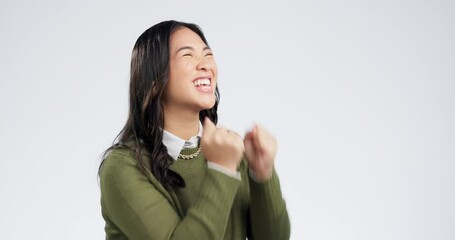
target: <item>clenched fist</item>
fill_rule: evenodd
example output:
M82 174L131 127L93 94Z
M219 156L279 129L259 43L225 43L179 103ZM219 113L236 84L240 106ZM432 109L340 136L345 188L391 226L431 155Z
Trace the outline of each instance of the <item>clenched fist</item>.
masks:
M245 135L244 141L245 153L249 163L250 169L253 171L255 179L260 182L264 182L270 179L272 175L277 148L277 141L263 126L255 125L252 130Z
M214 124L207 116L204 120L204 129L203 134L201 140L201 148L204 155L208 162L212 162L227 168L231 170L236 171L238 166L242 159L244 151L244 143L241 137L236 133L226 129L222 128L217 128Z

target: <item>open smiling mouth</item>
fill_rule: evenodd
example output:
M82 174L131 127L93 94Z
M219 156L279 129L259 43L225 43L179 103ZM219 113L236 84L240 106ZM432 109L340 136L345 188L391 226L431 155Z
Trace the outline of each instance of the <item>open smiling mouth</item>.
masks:
M211 90L211 79L209 78L199 78L193 81L193 85L200 90L205 90L207 91Z

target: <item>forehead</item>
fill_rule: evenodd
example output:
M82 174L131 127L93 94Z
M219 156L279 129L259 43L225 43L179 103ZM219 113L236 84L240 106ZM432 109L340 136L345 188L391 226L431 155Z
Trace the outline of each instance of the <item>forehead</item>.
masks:
M171 51L177 50L178 48L186 46L195 47L195 48L202 47L202 48L207 46L206 45L198 35L190 29L184 27L177 30L173 33L171 34L170 41L170 47Z

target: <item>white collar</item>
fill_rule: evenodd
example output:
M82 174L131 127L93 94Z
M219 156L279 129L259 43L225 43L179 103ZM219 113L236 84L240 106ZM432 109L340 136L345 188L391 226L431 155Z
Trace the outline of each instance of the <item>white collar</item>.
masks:
M177 160L180 153L182 149L187 148L194 148L198 146L199 140L202 136L203 128L201 122L199 122L199 130L196 136L191 137L189 140L185 140L163 129L163 143L166 147L169 155L175 160Z

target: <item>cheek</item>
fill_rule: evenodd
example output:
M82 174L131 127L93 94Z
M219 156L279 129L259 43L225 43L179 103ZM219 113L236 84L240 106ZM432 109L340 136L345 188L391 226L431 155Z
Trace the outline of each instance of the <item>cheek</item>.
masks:
M165 90L165 94L169 97L174 98L177 96L181 95L182 89L183 88L182 84L179 84L180 80L178 76L176 76L174 77L169 79L167 86Z
M169 76L175 78L181 78L182 75L186 74L189 68L189 64L187 61L179 60L172 60L172 58L169 64Z
M191 63L191 61L179 61L174 64L174 72L182 74L186 74L191 70L193 69L194 64Z
M167 84L171 91L174 90L181 88L187 83L191 75L189 73L187 64L177 63L179 64L174 64L170 65L169 75L169 79Z
M216 64L214 60L212 70L213 74L215 77L216 79L218 74L218 69Z

